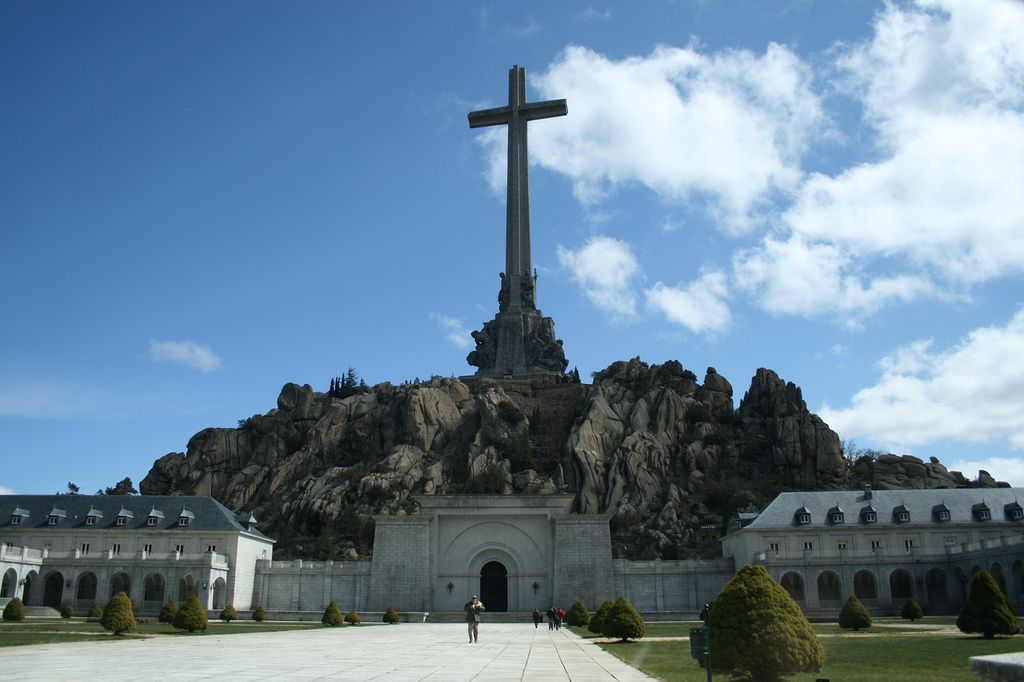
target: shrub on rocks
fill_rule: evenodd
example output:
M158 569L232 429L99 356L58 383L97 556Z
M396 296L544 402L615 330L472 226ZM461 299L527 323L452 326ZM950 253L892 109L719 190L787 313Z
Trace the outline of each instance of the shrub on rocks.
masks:
M26 616L26 609L21 599L19 598L13 598L4 608L2 617L4 621L15 622L24 620Z
M565 617L565 624L578 627L588 625L590 621L590 617L586 606L580 601L576 601L571 606Z
M824 662L824 649L802 611L786 590L773 580L764 567L759 565L745 565L726 585L714 600L707 620L711 633L711 657L713 671L759 682L773 682L798 672L819 672Z
M229 623L233 620L238 620L238 613L236 609L232 605L228 605L220 612L219 616L220 620L226 623Z
M839 627L843 629L852 629L857 632L859 629L871 627L872 619L870 614L860 601L854 596L850 596L842 608L839 614L838 621Z
M588 627L589 631L596 634L601 634L603 630L603 625L606 617L615 604L611 600L606 600L590 620Z
M392 608L388 608L384 614L383 619L382 619L384 623L392 624L396 624L400 622L400 617L398 613Z
M334 601L331 601L324 611L321 621L324 625L334 626L338 626L342 625L343 621L342 615L337 605Z
M912 597L905 602L901 610L901 617L908 620L912 621L922 618L924 614L922 608Z
M120 591L108 603L104 609L101 621L103 628L118 635L128 632L134 632L138 627L132 609L132 604L126 593Z
M175 628L189 632L204 631L208 628L208 617L197 596L191 596L177 612L173 624Z
M980 571L972 578L969 596L957 619L957 626L960 631L966 633L982 633L985 639L993 639L995 634L1010 635L1021 633L1014 612L992 576L987 571Z
M65 619L69 619L75 616L75 610L72 604L68 603L64 603L61 608L60 613L61 617Z
M252 614L252 620L259 622L263 622L266 618L266 613L262 606L257 606L254 610Z
M357 625L361 623L361 617L356 611L352 610L345 615L344 621L352 625Z
M638 639L643 637L645 633L645 624L639 613L631 603L623 597L618 597L603 623L602 634L624 641L631 639Z
M173 625L177 613L179 608L176 602L172 600L165 603L160 612L158 620L161 622Z

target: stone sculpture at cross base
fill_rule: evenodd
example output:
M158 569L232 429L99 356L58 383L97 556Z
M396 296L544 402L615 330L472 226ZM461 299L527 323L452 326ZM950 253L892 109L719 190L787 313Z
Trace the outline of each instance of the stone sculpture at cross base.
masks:
M537 376L562 376L568 364L560 340L556 339L553 318L543 316L536 304L536 274L531 265L529 194L527 151L527 121L566 115L567 111L565 100L526 103L525 70L515 65L509 72L509 106L469 113L470 128L503 124L508 126L507 222L506 227L506 271L499 274L500 282L498 297L499 311L493 320L486 322L481 330L471 333L477 346L467 357L467 362L477 368L476 377L525 378Z

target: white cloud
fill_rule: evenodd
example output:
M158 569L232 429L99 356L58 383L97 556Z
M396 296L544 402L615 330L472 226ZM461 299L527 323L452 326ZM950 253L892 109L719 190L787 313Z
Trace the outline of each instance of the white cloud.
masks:
M648 306L663 313L669 321L682 326L695 333L713 333L722 331L729 326L731 319L729 307L725 299L728 293L725 275L719 272L705 272L696 280L684 287L671 287L659 282L645 292Z
M4 486L0 486L0 495L11 495L15 494L14 490L10 488Z
M821 417L845 438L867 438L902 448L952 439L968 442L982 442L1006 438L1014 449L1024 448L1024 329L1024 309L1020 309L1005 326L992 326L975 329L956 345L948 350L934 350L931 341L923 340L898 349L879 362L883 374L878 383L856 392L849 407L834 409L827 405L820 410Z
M570 116L530 126L531 162L571 177L576 197L587 205L598 202L618 186L641 183L673 202L700 202L730 230L749 228L752 214L774 191L794 189L802 177L798 159L824 120L818 97L810 90L811 72L789 49L773 44L761 55L739 50L707 56L693 49L658 47L650 55L614 61L583 47L569 46L544 74L532 79L543 97L568 99ZM479 138L489 151L491 185L499 188L504 181L506 134L491 129Z
M572 279L598 308L619 316L633 316L636 308L636 296L633 289L633 282L640 274L637 261L628 243L606 236L591 237L582 247L574 251L558 245L557 254L561 266L569 271Z
M465 324L463 320L440 314L435 314L431 313L430 317L437 322L439 328L447 340L456 347L463 350L467 350L473 346L473 342L471 336L471 330Z
M197 369L205 373L212 372L220 367L221 361L210 348L191 341L170 341L150 340L149 347L149 357L153 360L160 362L173 362Z
M959 471L969 479L976 479L979 471L983 470L989 472L996 480L1009 482L1014 487L1024 487L1024 458L990 457L983 459L972 460L966 459L958 459L949 464L947 468L952 471Z

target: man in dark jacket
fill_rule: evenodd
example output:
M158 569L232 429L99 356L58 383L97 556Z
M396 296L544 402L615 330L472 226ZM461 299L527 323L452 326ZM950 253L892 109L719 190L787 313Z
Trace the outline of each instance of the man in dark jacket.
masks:
M476 642L478 638L478 628L481 618L480 614L485 610L484 606L474 594L469 601L464 606L468 628L469 642L472 643Z

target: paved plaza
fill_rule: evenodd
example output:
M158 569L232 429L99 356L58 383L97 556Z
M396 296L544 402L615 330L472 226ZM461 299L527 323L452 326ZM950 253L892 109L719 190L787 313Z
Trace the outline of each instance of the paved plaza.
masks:
M118 642L104 641L0 648L0 669L15 672L18 680L201 680L224 679L255 680L386 680L390 682L501 680L637 681L654 679L625 664L593 643L564 630L535 629L532 624L484 622L480 628L480 643L468 644L465 624L424 624L376 625L237 635L167 636Z

